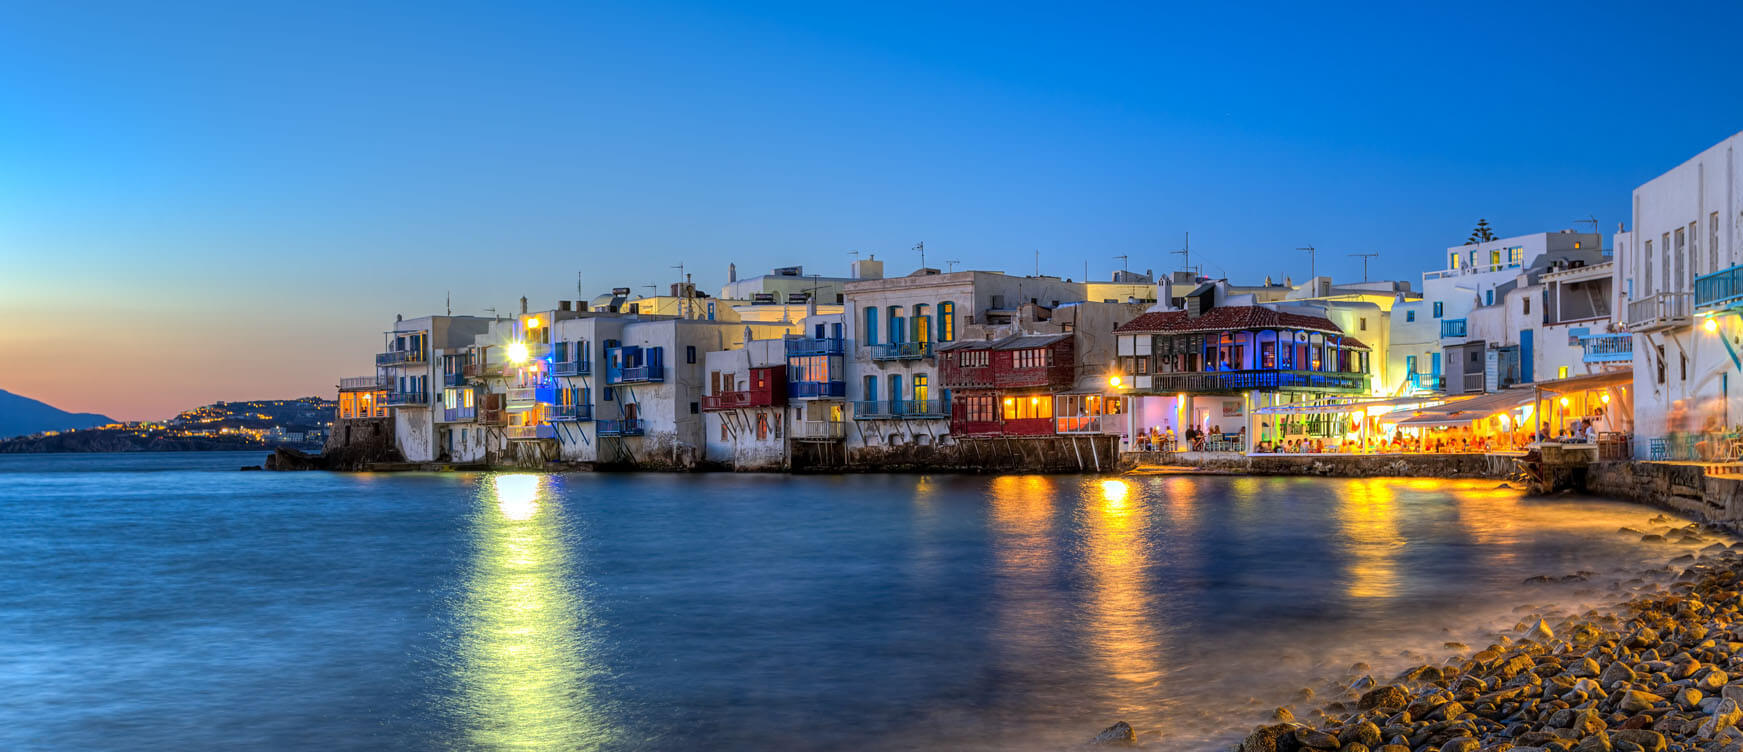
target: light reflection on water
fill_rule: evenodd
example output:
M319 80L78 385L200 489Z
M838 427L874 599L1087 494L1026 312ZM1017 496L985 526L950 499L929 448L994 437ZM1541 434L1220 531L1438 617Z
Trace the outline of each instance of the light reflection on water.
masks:
M1655 510L1578 498L1528 499L1491 481L1226 477L583 475L358 475L235 473L236 458L179 458L156 470L150 457L0 459L0 666L0 749L130 749L1042 749L1071 748L1115 720L1131 721L1150 750L1227 749L1228 735L1360 659L1382 674L1444 656L1443 642L1481 643L1543 605L1571 613L1625 597L1620 581L1708 543L1644 545L1618 527L1663 531ZM1594 571L1591 581L1527 586L1524 577Z
M467 741L459 747L484 750L535 750L593 747L610 741L609 725L595 710L592 683L598 670L589 662L584 645L591 635L583 626L585 604L567 584L575 577L561 523L562 507L550 500L551 476L500 473L479 486L479 510L472 518L476 550L457 615L460 628L456 651L453 708Z

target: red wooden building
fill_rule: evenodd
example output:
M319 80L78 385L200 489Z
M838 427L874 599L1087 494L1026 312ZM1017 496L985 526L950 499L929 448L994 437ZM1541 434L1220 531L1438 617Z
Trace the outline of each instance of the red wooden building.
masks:
M938 348L941 385L951 392L951 434L955 436L1050 436L1055 434L1054 394L1072 389L1076 370L1074 337L1070 333L1034 335L1014 335L992 341L961 341Z
M701 410L712 411L762 407L780 407L786 404L786 375L787 367L783 366L752 367L745 382L735 383L735 373L716 371L711 374L710 393L702 398Z

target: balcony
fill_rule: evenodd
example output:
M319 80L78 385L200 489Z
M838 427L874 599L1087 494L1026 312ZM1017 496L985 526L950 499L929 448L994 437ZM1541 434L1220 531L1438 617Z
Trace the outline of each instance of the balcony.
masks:
M947 400L928 399L924 400L855 401L855 419L891 419L895 418L938 419L948 418L950 413L950 404Z
M845 439L845 421L795 421L792 426L788 436L792 439L798 441L839 441Z
M427 362L427 355L422 351L390 351L377 354L375 360L377 366L390 366L408 364L419 364Z
M1583 354L1583 363L1625 363L1633 361L1633 335L1629 333L1609 333L1604 334L1584 336L1580 338Z
M1152 374L1151 391L1162 393L1191 393L1238 392L1248 390L1293 390L1349 392L1366 392L1368 385L1367 374L1307 371L1247 370L1237 371L1165 373Z
M344 391L372 391L387 385L387 381L375 376L367 377L348 377L340 379L339 390Z
M1743 265L1737 265L1720 271L1698 277L1694 281L1694 294L1693 299L1696 312L1733 307L1743 302Z
M1651 332L1686 325L1691 321L1691 294L1686 292L1662 292L1627 302L1625 323L1628 329L1635 332Z
M1408 374L1407 382L1413 389L1425 391L1441 391L1444 387L1444 377L1431 373L1417 373L1413 372Z
M840 355L844 354L844 341L839 338L787 338L784 343L787 357Z
M853 402L854 410L854 418L857 420L887 418L893 417L893 413L891 413L889 403L878 400L862 400Z
M846 390L844 381L796 381L787 383L788 397L794 399L841 399L845 397Z
M773 392L769 390L758 391L754 390L737 390L733 391L725 391L702 397L701 409L705 411L715 411L732 409L773 406L775 402Z
M1467 336L1467 320L1463 318L1457 319L1446 319L1442 320L1440 330L1440 337L1443 339L1456 338L1463 338Z
M626 366L615 373L608 372L607 381L609 385L644 383L662 383L664 379L664 371L663 366L648 365Z
M644 422L638 419L614 419L610 420L600 420L597 424L597 432L599 436L618 436L622 437L633 436L643 436L645 429Z
M537 404L537 388L533 387L511 388L506 393L506 407L510 410L525 410L530 409Z
M383 402L390 406L426 406L429 401L429 395L422 392L407 392L394 391L388 392Z
M593 370L590 359L559 361L552 363L551 372L554 376L563 377L571 377L590 374Z
M501 425L505 420L505 415L504 411L500 409L482 408L477 408L478 412L477 422L486 425Z
M442 382L444 387L460 387L466 385L467 379L463 373L444 373Z
M873 361L912 360L931 358L933 354L932 344L928 342L906 342L902 343L870 345L870 356Z
M503 364L490 365L474 362L465 364L462 369L462 375L469 379L477 379L489 377L501 377L503 372Z
M443 413L443 422L451 423L460 422L468 422L474 420L477 414L477 409L474 407L456 407L454 408L444 408Z
M592 405L583 404L555 405L548 412L550 421L573 422L584 422L591 421L593 416Z
M551 439L556 438L555 430L553 426L546 424L532 425L510 426L504 428L505 437L509 440L528 440Z

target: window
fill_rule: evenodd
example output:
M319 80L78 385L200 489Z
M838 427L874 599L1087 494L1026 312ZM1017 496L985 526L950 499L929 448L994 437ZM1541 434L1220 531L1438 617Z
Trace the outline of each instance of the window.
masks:
M1672 275L1672 260L1673 256L1669 233L1661 233L1660 251L1663 256L1662 261L1662 267L1663 277L1661 281L1664 291L1675 291L1678 279Z
M1417 356L1413 355L1407 355L1405 358L1405 372L1408 374L1412 374L1416 373Z
M690 413L694 415L695 414L699 414L699 402L690 402Z
M1028 396L1004 397L1002 405L1003 419L1008 420L1019 420L1043 418L1049 419L1053 417L1052 395L1039 395L1037 396Z
M1656 378L1657 383L1662 384L1666 383L1665 347L1659 344L1656 348L1657 357Z
M950 301L945 301L938 304L937 320L938 342L950 342L955 341L954 314L954 303Z
M1688 226L1688 238L1691 263L1698 271L1701 266L1701 257L1699 243L1699 235L1698 222L1691 222ZM1706 271L1716 271L1716 268L1710 267Z
M1414 322L1416 319L1416 312L1414 309L1406 310L1406 322Z
M689 364L696 364L696 346L686 346L686 362Z
M912 342L923 343L931 341L931 318L928 304L914 304L912 311L912 325L913 333Z
M1494 289L1486 290L1485 299L1485 305L1494 305Z
M1531 307L1530 305L1531 301L1529 297L1525 297L1521 299L1522 305L1522 314L1529 315L1531 311Z
M1569 366L1560 366L1558 369L1558 379L1564 379L1568 377L1569 373Z
M863 399L867 401L874 401L878 399L877 382L877 377L874 375L866 375L863 381Z
M975 395L964 398L960 401L963 419L967 422L991 423L998 420L995 397L991 395Z
M974 350L970 351L963 351L955 354L961 367L971 368L976 367L985 367L989 364L990 352L983 350Z
M900 344L905 341L904 319L902 315L902 308L898 306L889 306L887 310L888 316L887 325L890 344Z
M866 308L864 314L865 318L863 338L867 345L878 345L878 328L877 324L878 312L877 308Z
M1522 266L1523 260L1523 246L1515 246L1507 249L1509 265L1515 267ZM1575 248L1579 247L1577 241Z
M1501 265L1502 252L1500 249L1490 250L1490 254L1489 258L1491 269L1498 269Z
M814 326L815 338L824 340L826 328L824 323L819 323Z
M1034 348L1015 351L1013 355L1013 368L1024 369L1045 367L1050 364L1049 351L1043 348Z
M1653 281L1653 241L1649 239L1644 241L1643 265L1644 269L1644 280L1642 292L1643 295L1650 295L1654 292Z
M1719 252L1719 212L1711 212L1709 219L1709 249L1710 269L1716 271L1720 269Z
M604 387L602 390L601 397L602 401L609 402L615 400L615 392L613 387Z
M1443 303L1438 301L1433 303L1432 311L1433 313L1433 318L1442 318L1443 314Z
M913 400L917 402L923 403L927 401L929 397L929 374L915 374L912 378L912 384L911 384Z
M1675 239L1675 278L1676 282L1672 289L1680 289L1687 278L1687 271L1686 234L1682 228L1677 228L1674 235Z
M1461 255L1457 253L1450 254L1450 269L1456 270L1460 268Z
M1364 316L1359 319L1359 331L1367 331L1368 327L1368 321Z

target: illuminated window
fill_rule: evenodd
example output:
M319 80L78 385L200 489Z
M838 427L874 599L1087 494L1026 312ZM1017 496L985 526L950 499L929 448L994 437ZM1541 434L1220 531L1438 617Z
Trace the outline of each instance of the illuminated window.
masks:
M951 342L955 340L954 319L954 303L949 301L939 303L937 317L938 342Z
M1569 366L1560 366L1558 369L1558 378L1563 379L1567 378L1569 375Z

